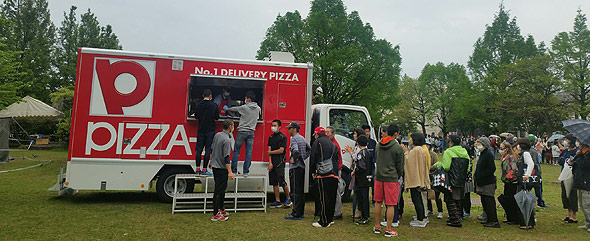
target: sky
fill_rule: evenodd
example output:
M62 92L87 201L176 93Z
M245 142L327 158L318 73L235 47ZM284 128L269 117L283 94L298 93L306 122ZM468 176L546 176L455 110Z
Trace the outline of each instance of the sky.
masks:
M305 17L309 13L310 1L280 0L177 0L171 1L139 0L49 0L51 19L58 28L64 18L64 14L73 5L77 6L78 17L89 8L97 17L101 25L110 24L125 50L160 53L243 59L254 59L266 31L279 14L297 10ZM387 40L394 45L399 45L402 59L402 74L417 78L426 63L442 62L446 64L453 62L466 65L476 40L484 34L486 24L491 24L501 0L343 0L348 12L357 11L364 23L371 23L377 38ZM590 13L590 2L579 0L504 0L505 7L517 21L523 35L533 35L537 42L544 41L548 46L556 34L563 31L571 31L576 11L580 6L585 14Z

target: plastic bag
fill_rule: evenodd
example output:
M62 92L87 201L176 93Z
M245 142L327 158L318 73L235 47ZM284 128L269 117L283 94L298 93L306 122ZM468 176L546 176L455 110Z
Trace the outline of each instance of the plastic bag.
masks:
M558 179L560 181L564 181L568 179L573 178L572 167L566 162L565 161L563 169Z

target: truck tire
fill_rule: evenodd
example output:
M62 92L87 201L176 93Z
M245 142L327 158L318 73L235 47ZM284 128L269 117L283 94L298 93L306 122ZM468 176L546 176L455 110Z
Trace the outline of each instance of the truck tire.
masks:
M343 165L342 167L341 174L343 180L345 184L345 186L344 190L341 194L341 196L342 202L346 202L350 201L351 197L351 190L349 189L351 178L351 170L347 168L347 167Z
M178 167L170 167L172 168L167 168L162 171L159 176L156 183L156 191L158 196L161 201L167 203L171 203L173 198L174 188L174 182L176 174L188 174L192 173L190 169ZM179 180L178 187L178 193L188 193L193 192L194 188L194 180Z

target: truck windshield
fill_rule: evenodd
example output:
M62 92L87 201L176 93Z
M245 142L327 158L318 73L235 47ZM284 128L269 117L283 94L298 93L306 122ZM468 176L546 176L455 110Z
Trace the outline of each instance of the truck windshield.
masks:
M197 103L202 99L203 91L207 89L211 90L213 94L213 101L218 105L220 112L220 117L236 118L239 116L233 116L226 112L225 109L236 106L243 105L246 92L251 91L255 93L256 97L255 101L263 111L264 89L266 83L266 79L219 76L197 75L191 75L188 91L188 99L187 118L194 118ZM261 119L262 115L258 118Z
M353 128L362 128L362 125L368 124L367 118L364 112L359 111L355 110L341 109L331 109L329 112L330 120L330 124L335 130L336 134L344 136L350 139L353 139Z

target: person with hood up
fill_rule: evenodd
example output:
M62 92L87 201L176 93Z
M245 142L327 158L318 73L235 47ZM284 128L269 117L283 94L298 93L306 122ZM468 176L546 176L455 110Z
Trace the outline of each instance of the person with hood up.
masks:
M494 173L496 169L494 156L490 148L490 140L486 137L480 137L476 142L475 147L480 153L479 159L477 162L474 176L476 187L476 193L480 195L483 208L487 218L487 221L482 223L484 227L501 228L497 218L496 205L494 196L496 188L496 177Z
M464 187L453 187L451 193L445 193L445 201L447 205L448 214L449 218L446 225L453 227L462 227L462 203L465 196ZM451 171L451 166L452 162L457 161L461 159L465 159L469 160L470 157L466 149L461 146L461 138L457 135L451 135L449 138L449 148L444 151L442 161L435 163L434 168L443 168L446 172ZM464 173L455 173L455 176L467 176L467 171Z
M238 162L241 148L244 143L246 144L245 157L243 168L243 175L248 177L249 169L251 164L253 143L254 139L254 133L257 123L257 121L261 114L261 109L255 101L256 95L251 91L247 91L245 97L245 104L240 106L234 107L228 109L229 112L238 112L240 116L238 128L231 166L233 172L237 173Z

